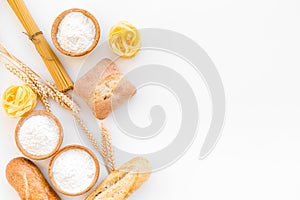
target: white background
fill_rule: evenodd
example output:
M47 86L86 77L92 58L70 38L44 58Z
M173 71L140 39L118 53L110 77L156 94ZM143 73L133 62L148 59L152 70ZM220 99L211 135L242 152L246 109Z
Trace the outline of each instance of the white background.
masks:
M205 89L200 84L198 93L201 122L198 136L189 150L180 160L170 167L153 174L148 182L130 198L131 200L174 199L202 199L206 200L229 199L233 200L246 199L286 199L295 200L300 198L299 188L300 184L300 142L299 127L300 105L299 79L300 27L300 2L296 0L225 0L195 1L187 0L115 1L45 0L41 1L27 0L26 2L34 18L46 37L50 42L50 32L52 23L56 16L64 10L73 7L85 8L97 17L102 29L102 41L106 39L109 28L120 20L126 19L140 28L164 28L179 32L189 37L201 45L213 60L223 80L227 99L226 121L222 137L213 153L204 160L197 160L208 127L210 115L209 102ZM50 77L33 46L21 32L24 30L5 0L0 2L0 43L7 47L11 52L46 78ZM0 190L1 199L18 199L17 194L5 179L5 166L13 157L21 156L15 145L13 137L14 129L17 119L7 118L1 108L0 115ZM72 119L57 107L55 112L63 124L66 136L63 145L75 143L83 144L74 130ZM75 78L80 66L87 57L73 59L57 53L72 78ZM21 82L1 67L0 72L0 95L10 84L20 84ZM133 110L143 109L141 93L134 98L141 100ZM48 161L37 162L45 174ZM109 128L115 130L113 123L108 119ZM111 133L115 142L119 143L115 133ZM65 199L82 199L83 197L74 198L61 196ZM102 171L102 178L106 175Z

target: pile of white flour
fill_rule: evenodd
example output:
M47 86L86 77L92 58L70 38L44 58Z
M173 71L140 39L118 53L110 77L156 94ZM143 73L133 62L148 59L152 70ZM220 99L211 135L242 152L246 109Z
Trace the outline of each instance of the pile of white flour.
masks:
M80 53L85 51L93 44L95 37L96 33L96 29L94 24L92 20L91 19L80 12L72 12L68 14L61 20L61 21L58 27L58 31L56 37L58 43L59 43L60 47L64 49L65 51L73 53Z
M74 194L79 193L83 191L91 185L95 177L96 173L96 165L94 161L90 155L86 152L82 150L78 149L71 149L62 153L55 159L52 170L52 175L55 182L58 187L65 192Z
M35 156L41 156L49 154L55 149L59 141L60 134L59 132L59 128L56 123L53 119L47 116L41 115L34 115L31 116L23 122L18 132L18 139L19 143L24 150L28 153Z

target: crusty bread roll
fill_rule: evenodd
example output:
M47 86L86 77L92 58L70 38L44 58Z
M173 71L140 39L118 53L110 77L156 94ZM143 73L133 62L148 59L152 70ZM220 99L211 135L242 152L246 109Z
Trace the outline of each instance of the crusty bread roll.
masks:
M138 157L131 160L126 163L119 169L111 172L106 179L102 181L95 191L94 191L84 200L122 200L126 199L129 195L139 188L149 177L151 172L151 168L149 163L146 159Z
M102 60L94 67L88 72L79 79L75 84L74 89L81 98L86 102L93 112L95 116L99 119L103 119L107 117L113 110L130 98L136 93L136 88L127 79L123 77L118 68L111 60L106 58Z
M60 198L50 186L43 176L39 169L34 163L27 159L22 157L17 157L19 158L15 158L9 162L6 168L6 176L8 181L14 188L18 193L21 199L22 200L60 200Z

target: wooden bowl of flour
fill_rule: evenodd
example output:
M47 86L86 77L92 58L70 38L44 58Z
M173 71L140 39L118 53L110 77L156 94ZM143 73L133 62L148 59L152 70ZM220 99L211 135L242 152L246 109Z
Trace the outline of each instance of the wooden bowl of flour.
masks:
M20 119L16 127L15 132L15 141L18 148L21 152L23 154L27 157L36 160L42 160L50 157L56 153L59 149L62 143L63 139L63 130L61 124L57 118L52 114L48 112L40 110L32 112Z
M57 190L63 194L71 196L76 196L81 195L87 192L95 185L97 181L99 176L100 168L99 163L95 155L87 148L83 146L77 145L70 145L63 148L54 155L49 163L48 174L50 181L56 190Z
M92 51L96 46L100 38L100 27L98 22L96 18L92 14L85 10L77 8L72 8L61 13L55 20L52 26L51 35L52 40L56 48L62 53L68 56L77 57L85 55Z

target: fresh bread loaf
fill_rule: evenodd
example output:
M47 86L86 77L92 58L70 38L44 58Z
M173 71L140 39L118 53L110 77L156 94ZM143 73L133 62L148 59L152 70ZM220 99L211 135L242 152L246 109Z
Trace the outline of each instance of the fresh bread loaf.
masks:
M140 187L149 177L151 172L151 168L149 163L146 159L138 157L131 160L126 163L120 168L116 170L111 172L106 179L102 181L95 191L94 191L84 200L124 200L132 193Z
M6 176L8 181L18 193L21 199L22 200L60 200L60 198L50 186L43 176L41 172L37 166L32 162L25 158L19 157L14 159L9 162L6 168Z
M77 81L76 82L74 88L75 92L86 102L93 112L95 116L99 119L103 119L107 117L113 110L133 96L136 92L136 88L127 79L123 77L115 63L110 60L106 58L102 60L94 67Z

